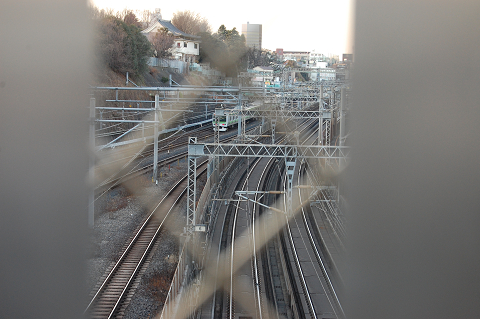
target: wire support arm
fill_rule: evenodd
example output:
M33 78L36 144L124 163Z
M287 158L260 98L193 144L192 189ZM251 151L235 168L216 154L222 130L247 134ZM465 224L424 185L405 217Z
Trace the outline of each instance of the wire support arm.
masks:
M236 157L240 156L245 157L271 157L282 158L287 157L316 158L339 159L344 159L349 157L349 152L350 148L345 146L342 147L338 146L312 145L287 145L265 144L248 144L208 143L201 143L197 144L189 144L189 154L200 156L208 155L209 156L231 156Z

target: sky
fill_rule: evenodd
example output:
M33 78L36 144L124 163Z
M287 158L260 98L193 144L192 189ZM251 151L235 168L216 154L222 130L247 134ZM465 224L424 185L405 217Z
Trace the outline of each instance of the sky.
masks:
M248 22L252 24L262 24L263 34L262 47L271 50L282 48L287 51L313 51L327 55L332 54L352 53L350 37L352 24L350 19L353 7L352 0L328 0L302 1L298 3L294 1L272 2L257 0L248 0L233 2L229 2L214 0L205 1L191 0L175 1L131 0L89 0L96 6L101 9L109 8L115 11L121 11L125 9L140 10L153 10L160 7L163 20L170 20L175 12L189 10L199 14L208 20L214 33L222 23L228 29L236 28L241 34L241 27Z

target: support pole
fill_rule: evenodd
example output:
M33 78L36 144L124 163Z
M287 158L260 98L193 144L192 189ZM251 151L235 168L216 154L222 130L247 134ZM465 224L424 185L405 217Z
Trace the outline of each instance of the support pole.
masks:
M339 146L344 146L345 126L345 115L344 115L346 104L346 88L342 87L341 89L340 112L340 123L339 142ZM337 203L340 208L340 200L341 196L340 189L340 180L338 181L337 198ZM345 165L345 160L340 158L339 163L339 167L340 171L342 171Z
M324 145L330 145L331 141L331 118L332 114L331 110L328 110L326 113L324 110L323 116L323 120L325 127L325 136Z
M331 101L330 103L332 106L335 105L336 101L335 96L335 86L333 85L329 88L331 88L331 94L330 92L331 97Z
M296 157L292 157L290 158L285 158L286 165L287 179L287 208L286 210L287 216L292 216L293 212L293 178L295 170L296 162Z
M340 141L339 146L344 146L345 126L345 118L344 114L346 103L346 90L343 86L341 89L340 112L340 130L339 135Z
M319 133L318 139L318 143L319 145L323 145L323 121L322 117L323 107L323 85L320 85L320 96L318 100L319 102L319 124L318 135Z
M214 119L215 125L214 127L216 128L214 132L214 143L216 144L216 148L214 153L217 154L218 146L220 142L219 134L219 121L216 112L214 112ZM220 160L218 156L213 156L212 161L213 159L213 179L214 183L218 183L218 176L219 164Z
M187 224L186 226L187 232L192 233L193 229L196 224L196 206L195 208L196 202L196 161L198 156L190 154L189 150L188 160L188 175L187 198ZM194 137L189 137L189 149L192 144L196 144L198 138Z
M239 140L242 140L241 136L242 134L242 117L239 112L238 117L238 131L237 133ZM242 110L243 110L243 106L241 88L241 83L239 83L239 109Z
M89 136L90 153L89 162L89 175L90 187L89 194L88 217L88 223L90 227L94 227L94 218L95 208L94 204L95 198L94 194L95 190L94 184L95 174L94 169L95 171L95 98L90 98L90 106L89 121L90 119Z
M275 131L277 118L276 117L272 117L271 120L271 128L272 140L272 144L275 144Z
M154 127L154 153L153 170L153 174L152 179L156 184L157 182L158 170L158 121L159 101L159 96L157 93L155 96L155 114L154 118L155 122Z

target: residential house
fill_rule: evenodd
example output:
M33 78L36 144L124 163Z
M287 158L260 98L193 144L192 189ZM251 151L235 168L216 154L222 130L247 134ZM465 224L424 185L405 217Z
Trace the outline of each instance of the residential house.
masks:
M269 86L274 85L274 71L272 67L268 66L256 66L258 67L254 67L252 71L257 74L251 81L254 86Z
M164 28L168 30L169 33L173 34L174 38L174 44L172 48L172 54L176 59L181 61L190 63L194 63L199 55L200 43L200 37L188 34L181 31L172 24L171 21L161 19L161 17L157 17L154 21L149 27L140 32L150 39L157 31Z

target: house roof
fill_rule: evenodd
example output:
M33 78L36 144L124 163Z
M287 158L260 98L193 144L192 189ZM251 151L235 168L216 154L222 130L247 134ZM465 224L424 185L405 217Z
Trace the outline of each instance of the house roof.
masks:
M140 32L147 34L153 32L154 32L159 28L165 28L175 36L176 36L195 39L200 39L200 37L194 35L188 34L182 31L177 28L168 20L157 19L157 21L149 27Z
M273 71L273 68L270 66L258 66L253 69L255 70L271 71Z

